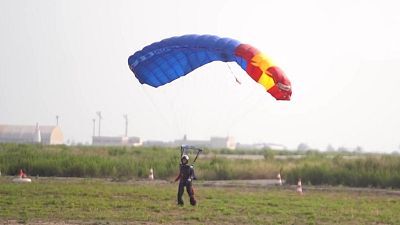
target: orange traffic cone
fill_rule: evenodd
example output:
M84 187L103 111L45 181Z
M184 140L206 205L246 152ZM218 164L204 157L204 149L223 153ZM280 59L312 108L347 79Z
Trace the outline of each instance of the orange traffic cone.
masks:
M20 169L19 177L21 178L25 178L26 176L22 169Z

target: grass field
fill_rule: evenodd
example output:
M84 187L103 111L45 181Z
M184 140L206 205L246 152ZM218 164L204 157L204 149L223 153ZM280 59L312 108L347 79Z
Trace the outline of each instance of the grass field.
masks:
M400 154L380 154L349 152L324 152L310 151L304 152L278 151L265 149L261 150L245 150L205 149L196 163L196 173L199 179L208 180L274 179L280 171L287 183L296 184L300 177L305 184L316 185L324 185L358 187L393 188L400 188ZM169 179L178 173L180 152L178 148L114 147L78 146L53 146L25 144L0 144L0 171L5 175L17 175L22 168L29 176L52 177L78 177L128 179L142 179L148 177L149 169L153 168L158 179ZM252 160L251 157L256 157L263 160ZM190 157L195 158L193 151Z
M175 202L177 185L162 181L151 182L147 181L123 182L114 182L98 179L34 179L32 184L20 184L12 183L9 177L0 177L0 223L7 224L27 223L32 224L400 224L400 196L383 192L346 191L346 189L336 189L329 191L313 190L305 188L305 195L299 195L290 187L283 188L277 187L260 188L240 187L206 187L199 183L195 184L199 206L193 207L188 204L182 207L178 207Z

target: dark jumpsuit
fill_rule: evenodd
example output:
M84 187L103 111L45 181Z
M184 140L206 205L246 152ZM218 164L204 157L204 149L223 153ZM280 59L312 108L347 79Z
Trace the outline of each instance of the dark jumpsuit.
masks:
M194 206L195 204L196 206L196 201L194 195L194 191L192 185L192 179L196 179L195 176L193 167L186 164L180 164L180 172L178 176L175 180L176 182L179 178L178 194L177 195L178 205L183 205L184 203L182 197L184 191L184 187L185 187L190 199L190 204Z

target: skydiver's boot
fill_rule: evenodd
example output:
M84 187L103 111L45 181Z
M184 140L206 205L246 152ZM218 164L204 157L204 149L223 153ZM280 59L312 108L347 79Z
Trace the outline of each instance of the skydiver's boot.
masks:
M187 191L190 199L190 204L193 206L195 206L197 202L196 201L194 195L194 191L193 187L191 183L189 183L187 187Z
M182 194L180 197L178 194L178 197L177 202L179 206L183 206L184 204L182 197Z
M195 206L197 202L196 201L193 195L192 197L191 195L190 200L190 204L193 206Z

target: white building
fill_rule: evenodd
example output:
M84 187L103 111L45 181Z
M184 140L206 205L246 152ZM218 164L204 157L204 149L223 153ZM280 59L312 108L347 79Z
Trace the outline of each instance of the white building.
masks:
M215 149L229 149L234 150L236 147L236 142L234 138L232 137L212 137L208 140L192 140L188 139L176 140L174 141L175 145L176 146L185 145L189 145L201 147L205 147Z
M183 145L189 145L199 147L201 147L219 149L232 149L232 150L236 148L236 142L234 138L232 137L212 137L208 140L195 140L187 139L187 138L186 134L182 139L174 140L173 142L151 141L146 141L144 142L144 146L148 146L169 147L177 147Z
M226 137L211 137L210 140L210 146L208 147L217 149L220 148L225 148L233 150L236 149L236 142L234 138L230 136Z
M64 143L64 137L60 127L56 126L39 126L38 124L35 126L9 125L0 125L0 143L39 143L47 145L55 145Z
M113 136L93 136L92 139L92 145L99 146L140 146L143 144L141 138L137 137L114 136Z
M143 146L148 147L175 147L177 146L173 143L175 142L167 142L156 140L148 140L143 142Z
M248 144L244 144L238 143L236 147L237 149L246 150L257 150L264 149L281 150L286 150L287 148L285 145L272 143L262 143Z

